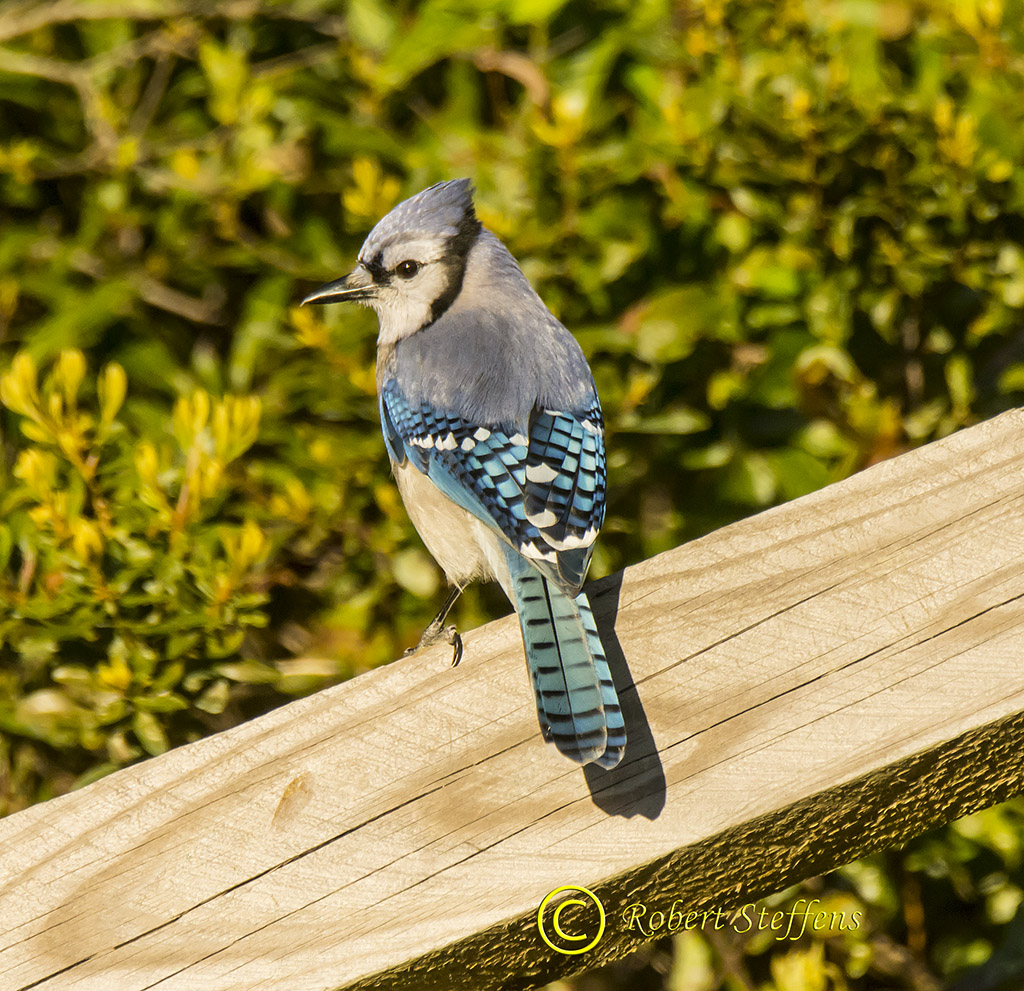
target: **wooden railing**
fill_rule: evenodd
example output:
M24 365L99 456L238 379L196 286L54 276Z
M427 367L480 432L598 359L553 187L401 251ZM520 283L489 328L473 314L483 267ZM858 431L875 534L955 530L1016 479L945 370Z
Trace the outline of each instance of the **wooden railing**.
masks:
M516 621L511 616L466 635L463 665L450 669L448 646L424 652L0 821L0 985L6 990L309 991L326 988L527 988L638 949L654 925L715 924L716 914L1024 790L1024 414L1014 411L594 583L592 597L624 704L631 745L613 772L573 767L540 739ZM607 913L600 940L580 954L598 932L597 908L580 894L554 925L555 898L542 917L550 947L538 929L538 907L549 891L567 885L590 888Z

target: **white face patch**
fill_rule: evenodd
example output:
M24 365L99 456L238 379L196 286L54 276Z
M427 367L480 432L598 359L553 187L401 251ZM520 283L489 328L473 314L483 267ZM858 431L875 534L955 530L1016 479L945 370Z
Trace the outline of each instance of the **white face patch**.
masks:
M449 237L423 233L402 233L381 239L369 238L360 252L361 263L373 269L375 264L381 266L389 275L386 285L379 286L373 298L366 301L376 312L380 323L379 345L392 345L422 328L430 320L433 303L447 291L449 277L444 262ZM395 272L395 267L406 261L415 262L419 270L410 278L403 278Z
M383 249L381 263L386 270L390 271L401 262L407 260L416 261L422 268L440 260L444 254L445 244L432 237L428 238L402 240L386 245Z
M380 321L379 344L391 345L417 331L430 321L433 303L444 294L448 287L448 274L444 266L438 260L423 264L419 271L410 279L403 279L396 275L392 275L388 284L380 287L373 299L368 301L376 312ZM404 244L401 250L396 248L396 255L403 255L395 263L406 260L420 260L404 252Z

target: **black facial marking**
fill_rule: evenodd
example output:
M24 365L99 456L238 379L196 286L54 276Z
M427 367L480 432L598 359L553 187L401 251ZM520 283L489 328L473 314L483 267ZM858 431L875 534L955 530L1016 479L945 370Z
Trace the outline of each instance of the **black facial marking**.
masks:
M443 262L446 276L446 286L442 293L432 304L430 318L424 327L430 326L434 322L451 306L461 290L465 272L466 260L469 251L483 227L471 206L464 215L455 236L449 240L445 257Z
M391 274L383 267L383 252L379 251L370 259L361 261L364 266L370 273L373 278L374 283L379 286L387 285L391 279Z

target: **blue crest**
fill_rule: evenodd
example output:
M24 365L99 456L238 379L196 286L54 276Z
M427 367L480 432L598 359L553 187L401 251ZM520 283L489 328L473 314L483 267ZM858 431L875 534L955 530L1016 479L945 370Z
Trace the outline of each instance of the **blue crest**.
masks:
M456 237L467 220L476 225L476 220L472 196L474 189L471 179L462 178L437 183L398 204L375 225L364 243L361 255L371 258L384 241L396 234L406 237L431 236L444 239Z

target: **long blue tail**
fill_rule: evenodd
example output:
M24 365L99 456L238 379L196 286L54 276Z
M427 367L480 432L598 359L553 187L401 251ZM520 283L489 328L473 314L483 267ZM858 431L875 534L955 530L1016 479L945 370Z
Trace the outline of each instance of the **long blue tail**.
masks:
M607 769L619 764L626 744L625 727L617 695L589 602L583 593L570 597L509 548L508 559L527 661L535 688L539 721L546 735L567 758L582 764L594 762Z

